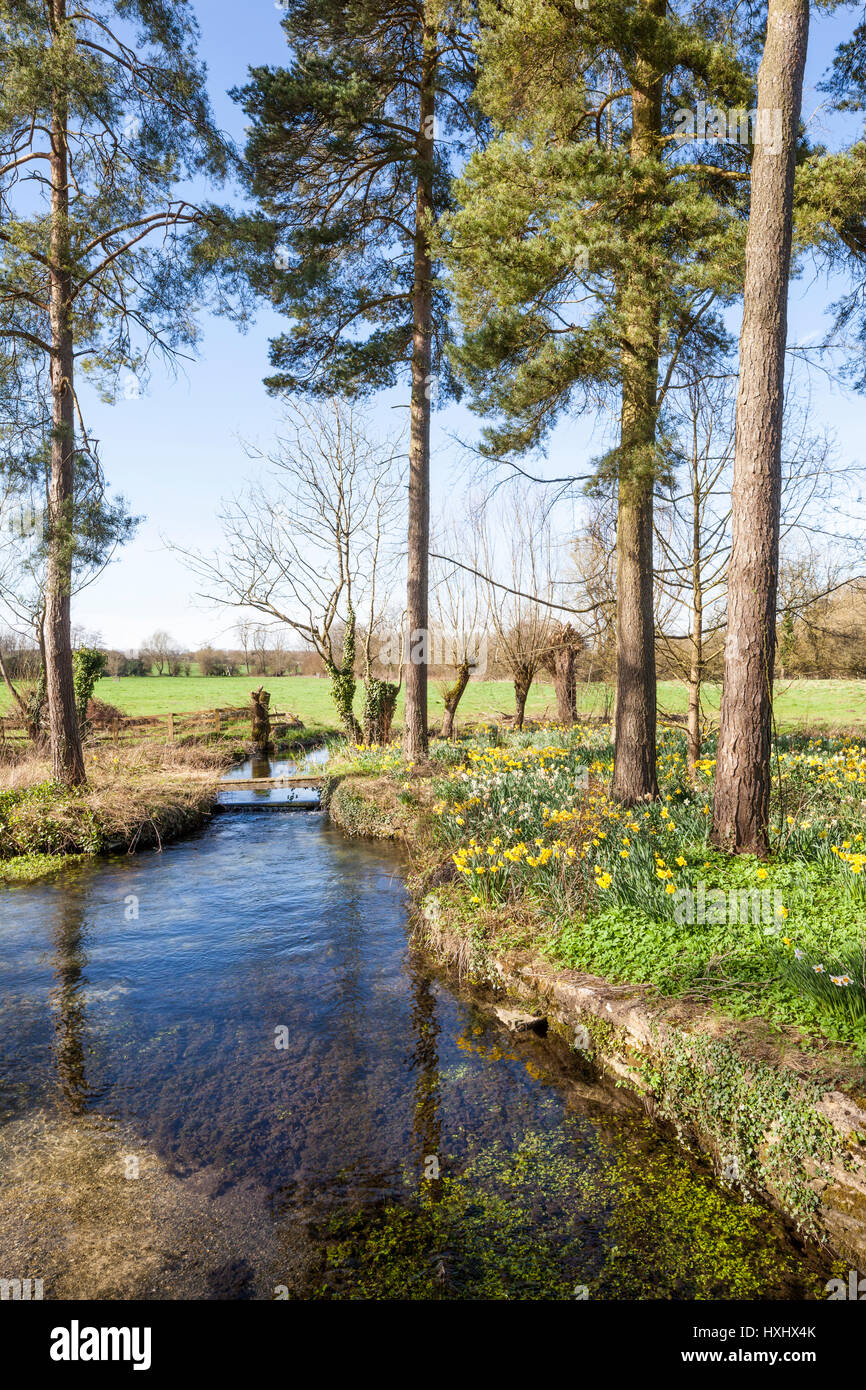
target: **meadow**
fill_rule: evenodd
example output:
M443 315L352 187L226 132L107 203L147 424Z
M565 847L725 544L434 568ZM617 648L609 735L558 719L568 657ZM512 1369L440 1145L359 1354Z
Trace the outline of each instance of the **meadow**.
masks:
M127 716L179 714L211 709L240 707L248 704L250 690L262 684L272 693L271 707L275 712L296 714L311 731L335 729L336 723L327 679L315 677L270 678L258 676L208 677L174 677L164 676L105 678L97 683L95 697L120 709ZM842 680L801 680L776 682L776 718L779 731L803 730L850 731L866 730L866 681ZM514 711L513 689L509 681L471 681L458 710L458 724L494 721ZM609 714L612 695L610 687L596 681L578 686L578 711L584 720ZM685 684L662 680L658 686L660 717L684 715L689 701ZM555 699L552 686L540 681L532 686L527 704L527 717L538 720L555 718ZM707 723L713 724L719 707L720 686L707 684L702 692ZM430 720L435 724L443 713L442 682L432 681L430 689ZM11 701L6 689L0 685L0 713L11 713ZM402 693L397 705L397 724L402 719ZM355 706L360 711L360 688Z

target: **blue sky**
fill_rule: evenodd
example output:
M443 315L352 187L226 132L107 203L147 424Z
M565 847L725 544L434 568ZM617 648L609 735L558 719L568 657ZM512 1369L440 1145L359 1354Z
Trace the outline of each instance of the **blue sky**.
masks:
M238 489L253 468L241 441L267 446L278 424L281 406L267 395L261 383L267 368L268 341L282 324L265 306L246 335L222 320L205 318L199 359L186 365L177 379L157 374L145 395L110 406L91 400L87 409L111 486L126 495L134 512L147 516L137 536L102 577L74 601L74 622L99 633L112 647L135 648L156 629L166 629L184 646L229 643L238 613L214 609L194 597L195 584L178 559L163 545L163 536L186 548L212 549L220 535L215 519L219 498ZM198 0L202 55L208 66L211 97L220 124L240 139L243 116L227 96L228 89L243 82L249 65L284 62L286 48L274 0ZM469 466L465 453L452 441L477 433L478 420L460 406L439 412L434 425L433 512L460 490ZM814 424L825 423L835 429L842 458L862 459L866 399L843 392L814 371L811 378ZM838 41L852 30L858 10L847 7L832 16L818 16L813 22L804 116L810 117L821 101L814 89ZM551 441L544 467L552 474L583 471L583 462L601 452L602 433L592 434L590 421L563 421ZM809 273L791 287L790 341L801 343L825 330L824 306L836 295ZM391 391L377 401L375 411L385 430L392 431L405 394ZM827 129L818 110L816 138L835 144L842 128Z

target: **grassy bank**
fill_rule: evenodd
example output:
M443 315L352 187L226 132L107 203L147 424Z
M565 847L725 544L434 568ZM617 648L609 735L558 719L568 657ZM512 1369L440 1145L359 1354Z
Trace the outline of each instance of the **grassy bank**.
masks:
M427 859L441 882L443 899L468 932L539 950L549 960L662 995L706 1003L733 1019L762 1018L770 1029L790 1025L812 1043L841 1045L866 1056L866 872L863 807L866 794L866 746L851 740L780 738L771 860L723 856L709 845L714 762L705 758L695 787L688 780L682 738L673 732L662 739L659 759L660 801L628 812L607 797L612 755L603 730L531 731L492 743L434 744L429 765L406 768L397 749L360 753L351 769L370 778L366 794L388 801L389 815L419 822ZM364 800L351 780L342 796Z
M866 1069L866 847L863 835L866 747L851 740L780 738L772 847L770 861L720 856L708 843L714 766L711 756L702 762L696 787L688 780L682 739L671 733L660 744L660 802L626 812L607 797L612 757L603 730L543 729L494 740L434 745L424 767L404 765L397 748L360 753L331 793L331 818L350 832L396 834L410 844L410 888L418 910L418 932L433 950L471 978L509 994L562 1029L573 1045L643 1097L646 1107L710 1153L720 1176L744 1194L760 1193L803 1227L861 1266L866 1258Z
M75 857L160 845L187 833L205 821L214 801L217 783L231 756L224 749L198 746L145 746L86 750L88 786L75 791L52 782L49 761L30 755L0 769L0 883L28 882L52 872Z

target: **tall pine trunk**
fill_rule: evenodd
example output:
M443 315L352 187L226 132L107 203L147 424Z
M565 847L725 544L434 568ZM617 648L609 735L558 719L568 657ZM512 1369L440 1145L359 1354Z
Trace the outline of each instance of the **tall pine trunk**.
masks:
M653 504L658 365L658 305L639 277L627 274L620 298L625 320L622 360L621 448L617 532L617 687L613 797L626 805L658 796L656 768L656 687L653 596ZM632 130L629 159L635 164L659 154L661 131L661 82L645 61L637 65L632 98ZM664 14L664 0L642 0L643 6L653 14Z
M772 697L775 650L781 483L781 453L788 286L791 252L795 158L809 26L809 0L770 0L765 45L758 77L758 120L751 176L751 201L747 243L732 499L732 547L728 583L728 615L712 835L713 842L724 850L768 854ZM781 138L776 116L781 112Z
M696 477L694 486L693 505L692 570L693 591L692 648L689 677L689 695L687 725L687 763L689 774L694 776L696 764L701 754L700 701L704 665L703 654L703 591L701 571L701 507L702 499L700 487Z
M428 572L429 566L431 378L433 313L432 292L432 266L429 237L433 214L433 173L435 93L435 35L425 24L420 91L418 148L419 158L414 251L413 328L410 423L407 618L408 646L405 673L404 755L409 759L425 758L428 750L427 697L429 650L428 609Z
M51 203L49 312L51 344L52 427L47 508L47 553L44 630L46 676L53 777L68 786L80 785L87 781L75 700L71 639L72 556L74 543L74 441L75 419L71 267L70 262L67 127L68 113L64 96L54 89L51 138ZM65 0L52 0L52 29L55 35L65 20Z

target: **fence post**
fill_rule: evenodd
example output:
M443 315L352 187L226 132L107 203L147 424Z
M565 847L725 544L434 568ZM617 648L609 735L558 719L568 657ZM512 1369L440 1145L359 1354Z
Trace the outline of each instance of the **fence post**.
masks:
M169 737L173 742L175 735L174 721L175 717L173 713L169 713L168 718L168 725Z
M221 731L221 711L217 708L214 713L215 714L214 727L214 731L216 735L220 735Z

